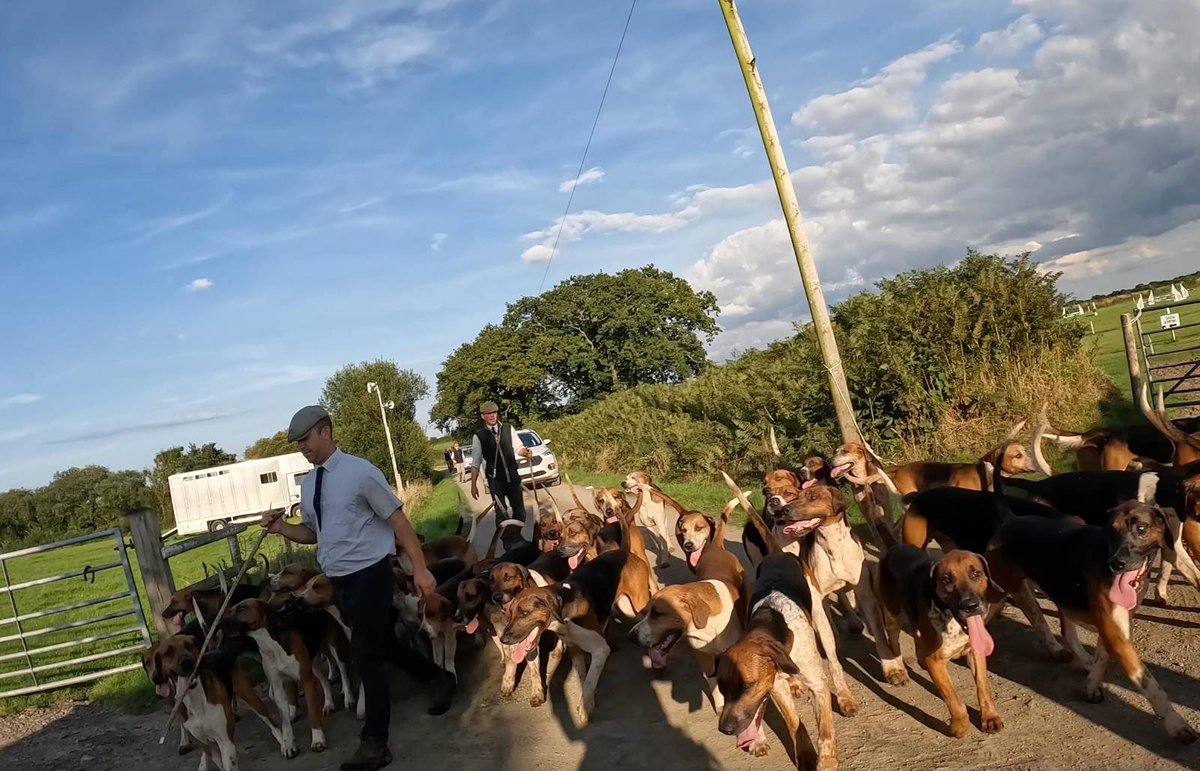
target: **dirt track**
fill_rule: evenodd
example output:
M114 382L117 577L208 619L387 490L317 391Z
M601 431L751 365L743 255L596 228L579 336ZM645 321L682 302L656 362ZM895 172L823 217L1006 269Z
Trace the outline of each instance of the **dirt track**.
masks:
M683 768L774 769L791 767L775 735L770 756L756 761L735 749L732 738L720 735L694 663L684 649L672 653L669 678L655 679L643 667L641 650L629 642L613 653L602 679L591 726L577 730L569 708L578 702L578 685L565 665L549 690L550 703L536 710L527 704L528 688L522 683L512 700L498 697L500 667L495 647L459 646L461 685L452 711L440 717L427 716L428 696L402 674L393 678L392 767L439 769L666 769ZM989 662L995 700L1006 725L1001 733L987 737L974 728L962 741L946 735L946 711L923 672L914 669L913 683L901 689L882 684L872 642L840 630L841 651L860 712L853 718L836 717L838 754L842 769L1151 769L1200 768L1200 746L1180 747L1168 738L1146 704L1114 665L1109 670L1107 700L1094 706L1081 700L1082 675L1049 661L1033 634L1009 609L990 627L998 647ZM196 755L175 756L176 731L161 748L156 740L168 710L137 718L94 705L64 705L0 720L0 767L16 769L129 768L155 769L196 768ZM1173 608L1143 607L1134 626L1135 644L1185 720L1200 728L1200 644L1200 595L1184 584L1172 585ZM296 724L303 753L289 762L278 757L275 743L253 716L240 721L238 733L242 767L294 771L334 770L356 745L358 726L352 717L337 713L327 731L331 749L319 755L307 751L307 725ZM951 666L951 677L977 722L972 678L964 664ZM660 577L671 583L690 579L687 569L677 558ZM801 714L812 732L812 710L801 704ZM904 639L905 654L913 669L911 640ZM491 535L490 523L477 534L481 544ZM553 492L564 504L570 495L561 486Z

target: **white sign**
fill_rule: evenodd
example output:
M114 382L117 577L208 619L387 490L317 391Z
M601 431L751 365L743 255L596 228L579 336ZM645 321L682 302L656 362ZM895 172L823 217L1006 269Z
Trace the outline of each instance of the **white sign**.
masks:
M1172 313L1160 316L1160 325L1161 329L1172 329L1180 326L1180 313Z

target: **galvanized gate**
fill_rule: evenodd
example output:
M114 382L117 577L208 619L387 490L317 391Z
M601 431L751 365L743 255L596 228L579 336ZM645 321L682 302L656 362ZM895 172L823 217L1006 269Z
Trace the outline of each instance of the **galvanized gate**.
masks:
M111 529L52 543L0 554L0 688L0 698L18 696L83 683L141 666L134 654L151 642L148 627L121 530ZM120 658L124 663L110 661Z
M1134 318L1145 375L1153 398L1163 402L1167 410L1186 410L1181 414L1177 413L1174 418L1196 413L1193 408L1200 404L1200 299L1187 299L1176 301L1161 301L1157 305L1143 307Z

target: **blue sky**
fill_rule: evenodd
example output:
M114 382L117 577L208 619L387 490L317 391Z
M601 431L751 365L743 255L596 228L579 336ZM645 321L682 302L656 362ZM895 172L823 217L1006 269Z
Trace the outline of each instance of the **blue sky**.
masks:
M211 441L235 451L283 426L296 407L316 400L325 377L342 364L382 356L434 378L441 361L518 297L536 292L628 7L625 3L400 0L392 2L5 4L0 11L0 270L5 365L0 372L0 488L44 484L55 470L82 463L142 468L162 446ZM1200 211L1199 56L1200 14L1194 4L1072 1L831 3L746 0L740 6L774 108L829 299L835 301L899 270L954 261L967 246L1034 253L1081 295L1194 268ZM743 86L715 0L661 0L639 3L547 286L575 274L655 263L717 293L725 331L712 346L715 358L783 336L807 312Z

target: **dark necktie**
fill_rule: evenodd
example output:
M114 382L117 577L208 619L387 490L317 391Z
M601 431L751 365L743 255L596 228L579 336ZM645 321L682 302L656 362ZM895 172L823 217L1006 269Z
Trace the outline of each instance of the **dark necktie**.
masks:
M321 528L321 495L323 475L325 471L324 466L318 466L316 472L316 478L313 501L313 507L318 527L318 532Z

